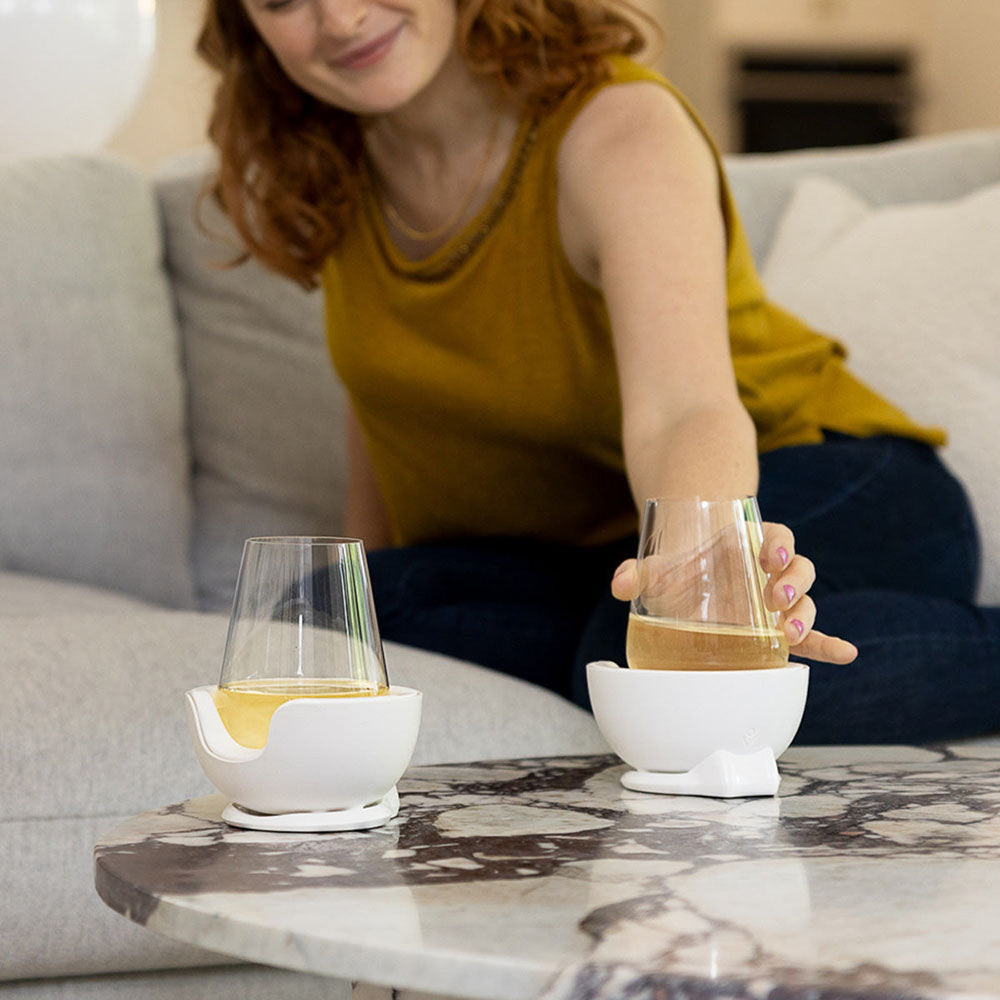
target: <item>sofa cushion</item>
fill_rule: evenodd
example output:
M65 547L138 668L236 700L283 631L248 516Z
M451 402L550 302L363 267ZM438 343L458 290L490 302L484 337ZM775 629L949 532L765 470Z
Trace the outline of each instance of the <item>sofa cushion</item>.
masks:
M178 340L169 288L161 266L161 247L155 202L148 180L128 166L99 158L69 157L0 163L0 358L0 550L5 568L103 585L171 606L192 606L193 588L189 566L190 482Z
M846 184L873 205L953 199L1000 179L1000 129L979 129L854 147L731 156L726 159L727 172L757 263L764 262L783 212L798 182L807 176L822 175Z
M126 814L212 790L202 774L189 741L182 699L187 688L217 682L228 626L228 615L150 609L121 615L102 612L62 616L26 615L3 617L4 653L0 661L0 684L6 695L0 702L0 820ZM513 756L606 751L591 715L544 689L481 667L392 643L384 644L390 682L425 692L421 728L413 763L433 763Z
M773 298L843 341L850 351L852 370L923 423L945 426L951 439L942 457L968 488L982 530L984 563L980 597L987 604L1000 604L1000 465L996 460L995 431L1000 421L1000 187L993 184L955 200L875 207L840 183L817 177L800 181L779 227L762 275Z
M153 605L119 592L57 579L0 570L0 629L5 618L32 616L51 618L97 613L119 615L151 610Z
M349 981L256 965L240 965L220 968L197 968L118 975L97 975L68 981L60 979L32 979L3 986L4 1000L216 1000L227 997L251 1000L349 1000L359 997ZM400 995L405 1000L416 1000L420 995L407 990ZM135 926L134 931L146 938L153 936L147 931Z
M88 974L212 962L213 956L164 941L129 924L102 904L93 888L91 851L95 839L125 816L213 791L199 769L186 727L183 691L218 679L229 616L119 605L112 594L105 605L91 588L80 588L88 613L48 615L45 602L56 598L61 609L72 604L70 589L46 581L0 575L0 601L4 583L15 586L19 606L36 611L2 616L3 654L0 661L0 859L0 980L25 976ZM386 657L391 683L419 688L424 693L423 716L413 764L506 757L608 752L590 714L533 685L468 664L387 642Z
M95 842L125 816L67 815L0 821L0 877L4 889L0 904L0 994L7 1000L8 987L2 981L208 965L229 961L204 950L170 941L125 920L102 903L93 886L92 856Z
M333 535L340 534L345 483L342 391L326 353L321 298L251 262L226 268L240 247L234 231L214 204L206 199L202 207L203 229L196 215L196 204L213 161L208 153L195 152L166 165L157 178L169 269L174 285L188 378L190 426L194 462L195 530L195 570L202 609L229 609L245 537L275 534Z

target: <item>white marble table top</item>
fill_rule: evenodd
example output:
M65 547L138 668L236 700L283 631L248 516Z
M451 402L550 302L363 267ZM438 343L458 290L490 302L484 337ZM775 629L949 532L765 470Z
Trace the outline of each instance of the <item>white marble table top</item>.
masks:
M412 768L400 784L401 814L385 828L356 833L276 834L233 829L220 821L221 797L202 798L142 814L111 831L94 851L96 888L109 906L155 931L234 956L317 973L443 994L497 1000L545 996L546 1000L643 1000L722 997L732 1000L827 1000L835 998L1000 998L1000 743L987 741L946 748L880 747L792 748L781 761L782 783L778 798L727 801L630 793L619 786L623 765L615 757L577 757Z

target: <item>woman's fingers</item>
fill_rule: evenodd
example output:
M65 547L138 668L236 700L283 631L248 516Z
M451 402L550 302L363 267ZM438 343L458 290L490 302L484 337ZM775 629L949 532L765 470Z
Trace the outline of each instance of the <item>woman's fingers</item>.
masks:
M629 559L624 562L616 569L611 586L613 596L623 601L631 601L639 594L639 583L636 559Z
M845 640L827 635L817 630L811 630L798 645L791 647L796 655L811 659L841 665L851 663L858 656L858 649L851 643Z
M761 566L768 578L765 601L771 611L787 611L808 591L815 579L815 569L810 560L795 554L794 534L786 525L766 521L762 526L763 538L760 557Z
M790 647L800 645L811 630L814 624L816 615L816 607L811 598L805 596L791 604L781 617L781 623Z
M760 560L762 567L766 573L773 577L781 574L792 561L795 555L794 535L786 525L770 522L766 522L762 524L763 537Z
M809 591L815 581L816 575L815 567L812 561L800 555L795 555L777 578L770 576L765 600L769 609L773 611L787 611Z
M764 537L761 554L761 564L769 578L767 602L771 609L782 612L784 629L792 652L798 656L835 664L851 663L858 655L858 649L850 642L824 633L813 628L816 616L815 604L807 594L815 581L816 571L812 561L795 553L794 535L786 525L766 522L763 526Z
M785 633L794 654L808 658L836 664L850 663L858 656L858 649L851 643L837 637L830 636L813 628L816 616L815 604L807 594L815 581L816 571L812 561L795 553L794 535L786 525L769 522L763 525L763 540L761 554L761 565L769 577L767 604L773 610L781 612Z
M784 631L789 643L790 652L794 655L836 664L844 664L852 662L858 656L858 649L851 643L837 637L830 636L813 628L816 616L816 607L811 598L804 596L789 607L783 614Z

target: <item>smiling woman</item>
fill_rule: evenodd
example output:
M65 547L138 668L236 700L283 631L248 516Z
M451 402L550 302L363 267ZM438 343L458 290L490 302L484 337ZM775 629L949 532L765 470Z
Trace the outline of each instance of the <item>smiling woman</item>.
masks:
M914 697L892 739L966 735L993 724L982 710L1000 658L1000 620L971 610L977 540L963 491L936 457L941 431L919 425L850 375L841 345L771 303L763 289L715 147L691 106L667 81L631 58L645 48L647 20L624 0L211 0L199 48L221 75L211 133L222 154L215 193L246 241L248 253L307 287L323 285L331 357L349 395L347 532L366 540L382 635L524 676L586 704L585 663L623 657L629 600L636 598L637 503L651 497L759 498L767 524L759 553L767 601L793 657L847 664L858 655L852 643L817 630L813 594L823 594L831 621L879 639L877 658L861 656L848 686L832 671L812 671L821 710L803 721L803 739L884 738L894 672L907 672ZM933 622L949 653L913 655L914 622ZM963 711L943 724L936 711L943 677L963 692Z

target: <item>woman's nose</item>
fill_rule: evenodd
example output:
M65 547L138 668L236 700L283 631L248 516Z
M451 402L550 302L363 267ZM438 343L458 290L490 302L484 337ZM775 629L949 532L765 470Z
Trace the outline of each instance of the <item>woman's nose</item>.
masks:
M362 25L368 13L368 0L318 0L317 5L319 26L322 34L339 39L352 37Z

